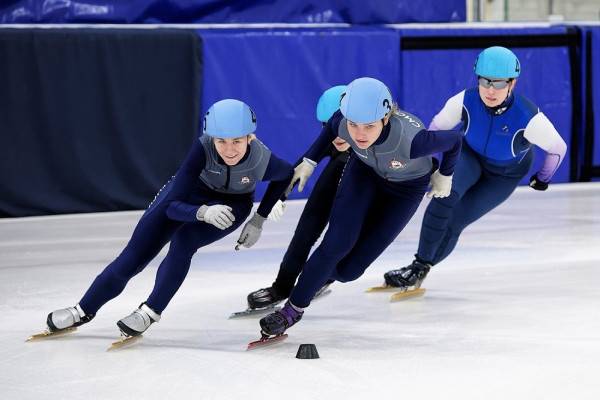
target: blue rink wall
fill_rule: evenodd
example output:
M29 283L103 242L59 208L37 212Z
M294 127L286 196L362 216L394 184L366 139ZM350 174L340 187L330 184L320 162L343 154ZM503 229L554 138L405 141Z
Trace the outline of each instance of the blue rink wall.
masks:
M371 76L386 82L401 107L417 115L427 124L448 98L460 91L476 84L473 69L474 58L484 48L493 44L502 44L513 49L522 62L522 74L516 90L532 100L550 119L569 146L569 152L552 182L586 181L600 175L600 169L594 165L600 163L600 129L595 116L600 115L600 25L567 26L525 25L475 27L468 24L447 24L438 26L430 25L395 25L338 27L284 27L278 28L241 26L237 28L213 29L202 27L193 30L201 40L198 105L200 118L212 102L229 97L239 98L251 105L258 117L258 136L282 158L295 162L321 130L315 115L315 105L320 94L328 87L346 83L360 76ZM57 207L53 209L25 211L15 216L78 212L83 210ZM99 206L85 211L143 208L146 203L139 201L110 207ZM302 194L294 193L291 198L307 197L312 187L313 179ZM538 152L532 174L543 159L543 152ZM258 187L257 198L262 195L265 185ZM115 188L105 187L107 193L114 192ZM120 185L118 190L127 190L127 185ZM1 155L10 149L0 149ZM178 28L195 28L183 25Z
M221 97L239 97L253 106L257 114L259 123L258 134L276 153L289 160L296 160L318 134L320 127L316 121L314 107L321 92L332 85L344 84L359 76L372 76L387 83L401 107L417 115L427 124L450 96L476 84L473 68L475 58L482 48L469 44L470 38L516 38L513 48L521 61L523 71L516 90L532 100L552 121L569 146L576 145L578 151L569 152L552 182L566 182L579 180L582 166L579 158L583 156L584 114L576 101L584 101L586 82L574 82L572 67L574 55L581 57L576 48L577 33L572 27L558 26L554 27L429 29L393 27L383 28L313 29L255 29L231 31L198 31L204 46L204 89L201 103L205 108ZM457 48L446 47L427 49L404 47L403 43L418 39L427 45L426 37L452 41ZM533 171L541 165L544 154L538 150ZM518 44L520 37L528 37L531 45ZM582 64L577 57L574 65ZM296 193L291 197L305 197Z

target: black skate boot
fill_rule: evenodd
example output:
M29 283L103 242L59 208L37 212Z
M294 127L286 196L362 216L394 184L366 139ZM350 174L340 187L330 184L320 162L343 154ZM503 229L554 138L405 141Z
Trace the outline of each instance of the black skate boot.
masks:
M301 320L304 310L293 306L288 300L282 309L268 315L260 320L260 324L263 334L266 335L277 336L282 334L289 328Z
M47 317L47 323L48 331L54 333L70 328L74 328L88 322L94 318L95 314L86 314L78 304L75 306L57 310L50 313Z
M389 271L384 274L384 277L386 285L399 288L404 291L411 289L418 289L421 285L430 270L431 265L414 260L411 265L398 269Z
M272 287L268 287L252 292L247 296L248 308L252 310L258 310L267 308L271 308L281 302L287 298L287 296L283 296L282 294L278 293L276 289Z

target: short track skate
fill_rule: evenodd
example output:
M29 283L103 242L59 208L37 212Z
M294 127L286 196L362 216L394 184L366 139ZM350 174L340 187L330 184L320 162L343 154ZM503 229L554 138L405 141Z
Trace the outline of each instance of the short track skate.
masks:
M125 348L131 346L137 342L141 339L142 339L143 335L135 336L131 336L121 335L120 339L112 343L110 347L106 351L111 351Z
M276 304L274 304L269 306L262 308L253 309L249 308L243 311L235 312L230 315L228 319L235 319L247 317L260 316L273 312L277 311L282 308Z
M77 327L69 327L71 328L67 328L52 332L48 329L41 333L32 335L27 340L26 338L26 342L37 341L66 335L75 332L77 329Z
M273 336L268 335L261 331L261 336L262 336L259 340L249 343L246 350L251 350L268 346L273 345L279 343L283 341L289 336L285 333Z
M395 302L424 295L426 289L418 287L413 287L403 290L397 287L386 285L380 285L382 286L371 287L366 290L367 293L384 292L398 292L393 294L390 298L390 302Z

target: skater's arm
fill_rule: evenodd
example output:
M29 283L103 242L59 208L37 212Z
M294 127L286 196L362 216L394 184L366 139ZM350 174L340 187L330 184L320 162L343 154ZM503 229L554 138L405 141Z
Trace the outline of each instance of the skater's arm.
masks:
M204 149L199 139L195 139L190 150L173 179L172 182L168 197L170 201L184 200L186 199L190 189L198 178L201 172L204 168L206 164L206 157Z
M198 221L197 217L197 213L200 205L195 205L191 204L181 201L172 201L167 208L166 213L167 217L172 220L184 222L194 222Z
M542 167L535 175L538 180L545 183L549 182L564 159L566 153L567 147L565 142L557 131L554 126L542 112L538 112L529 122L524 133L524 138L533 144L543 149L547 153Z
M263 178L263 181L270 181L263 197L257 211L258 214L266 218L277 201L284 196L286 190L291 181L294 171L291 165L286 161L279 158L271 153L271 157Z
M440 112L434 116L429 126L429 130L450 130L457 126L461 121L465 90L464 90L456 95L448 99Z
M454 130L440 130L436 131L426 130L421 130L412 140L410 152L410 158L412 159L438 153L443 153L443 158L439 168L440 173L445 176L452 176L462 145L462 131Z
M343 117L339 111L336 111L326 124L323 127L320 134L307 151L296 163L295 166L301 163L304 158L314 161L318 163L327 155L331 148L332 142L337 136L337 131L340 123Z

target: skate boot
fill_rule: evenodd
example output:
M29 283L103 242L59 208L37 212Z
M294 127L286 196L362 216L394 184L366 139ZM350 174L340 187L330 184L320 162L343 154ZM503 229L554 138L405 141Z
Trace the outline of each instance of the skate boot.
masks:
M263 334L277 336L282 334L289 328L301 320L304 310L293 305L288 300L282 309L268 315L260 320L260 324Z
M94 318L95 314L86 314L78 303L76 306L58 310L51 312L47 317L47 321L48 331L54 333L69 328L73 328L88 322Z
M247 296L248 308L252 310L256 310L268 308L276 305L286 299L288 297L282 295L276 291L276 289L272 287L268 287L252 292Z
M140 336L146 331L151 324L160 320L161 316L150 308L146 303L142 303L139 308L135 310L129 315L123 318L117 322L117 325L124 336L129 337Z
M384 274L384 277L386 285L399 288L404 291L408 290L417 289L419 288L426 277L432 265L415 260L414 260L411 265L398 269L389 271Z

